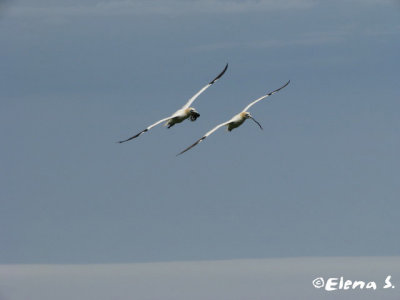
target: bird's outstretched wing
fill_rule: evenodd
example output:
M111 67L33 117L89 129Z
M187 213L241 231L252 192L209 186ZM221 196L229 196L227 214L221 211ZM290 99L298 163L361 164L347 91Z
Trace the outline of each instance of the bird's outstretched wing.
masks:
M186 108L190 107L191 104L195 101L198 96L202 93L209 87L213 84L220 78L221 78L227 69L228 68L228 64L226 64L226 65L222 72L209 83L205 86L192 97L190 98L186 104L182 107L183 109Z
M119 143L123 143L138 137L152 128L161 123L170 119L172 118L170 117L166 118L160 120L153 124L149 126L148 127L137 134L125 140L119 141L117 142Z
M243 111L246 111L252 106L258 102L269 96L270 96L275 93L279 91L285 87L290 83L290 79L286 84L279 88L259 98L252 102L248 105L245 107Z
M177 156L180 155L189 150L201 142L210 135L221 127L230 123L230 121L228 121L223 123L222 123L218 125L211 130L209 131L203 136L199 139L193 144L179 153Z

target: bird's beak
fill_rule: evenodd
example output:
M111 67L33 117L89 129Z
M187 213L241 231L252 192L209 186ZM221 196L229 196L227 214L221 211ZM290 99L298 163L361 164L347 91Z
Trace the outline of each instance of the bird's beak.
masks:
M190 120L192 121L196 121L197 118L201 116L200 115L198 112L192 112L190 116Z
M253 120L261 129L262 131L263 129L259 122L258 122L251 116L248 117Z

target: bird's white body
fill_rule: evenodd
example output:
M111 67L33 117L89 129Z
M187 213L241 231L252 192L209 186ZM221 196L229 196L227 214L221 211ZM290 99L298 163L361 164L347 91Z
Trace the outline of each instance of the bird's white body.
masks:
M197 97L201 94L212 85L220 78L221 78L227 69L228 67L228 63L221 73L199 91L195 95L191 97L183 107L170 116L162 119L149 126L137 134L125 140L119 141L119 143L123 143L131 140L138 137L152 128L164 122L168 129L178 123L180 123L189 118L190 118L190 121L195 121L200 115L194 108L189 106L197 99Z
M241 112L230 119L228 124L226 124L228 132L238 127L243 124L246 119L246 114L245 116L244 112Z
M191 116L193 111L197 111L193 108L182 108L175 112L171 117L165 124L169 128L178 123L180 123L187 119Z
M216 126L204 135L193 144L182 151L178 154L178 155L182 154L197 145L214 132L220 128L224 126L227 126L228 131L230 131L240 126L244 123L246 119L252 119L262 130L262 127L252 116L247 110L252 106L258 102L266 98L279 91L285 87L290 83L290 79L286 84L275 90L255 100L246 106L243 110L243 111L232 117L231 119Z

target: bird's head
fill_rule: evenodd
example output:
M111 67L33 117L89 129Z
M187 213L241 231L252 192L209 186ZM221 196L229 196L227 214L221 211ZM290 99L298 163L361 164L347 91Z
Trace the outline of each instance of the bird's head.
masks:
M241 114L243 118L247 119L251 119L262 129L263 129L260 123L254 119L252 115L248 112L242 112Z
M197 118L201 116L200 115L194 108L190 107L189 110L189 114L191 122L192 121L196 121Z
M241 114L243 118L247 119L252 118L251 114L248 112L244 112Z

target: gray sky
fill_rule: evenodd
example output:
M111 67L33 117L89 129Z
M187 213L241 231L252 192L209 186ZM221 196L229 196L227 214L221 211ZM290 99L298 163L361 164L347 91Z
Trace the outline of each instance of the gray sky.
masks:
M399 186L400 175L399 150L400 5L398 1L352 0L331 2L306 0L264 1L155 1L33 1L2 1L0 8L0 136L1 140L0 181L0 263L113 263L311 256L387 256L400 255ZM225 75L193 104L202 116L194 123L186 121L168 130L161 126L128 143L115 144L178 109L198 90L219 73L228 61L230 66ZM264 128L263 132L250 122L229 133L221 129L195 148L179 157L174 156L216 125L230 118L252 100L280 86L290 78L291 85L250 109Z
M368 300L382 299L387 300L398 300L400 295L399 283L400 271L400 257L335 257L333 258L296 258L252 259L213 261L168 262L121 264L61 265L0 265L0 299L5 300L67 300L71 299L82 300L131 299L152 300L157 299L174 300L193 299L205 300L224 299L239 300L250 299L254 300L275 299L283 300L290 299L304 299L315 300L319 299ZM339 286L340 277L344 277L342 282L351 281L375 282L377 289L345 289ZM333 291L326 291L325 286L318 289L313 286L314 279L322 278L327 285L329 279L333 277ZM391 276L387 288L384 288L387 276Z

